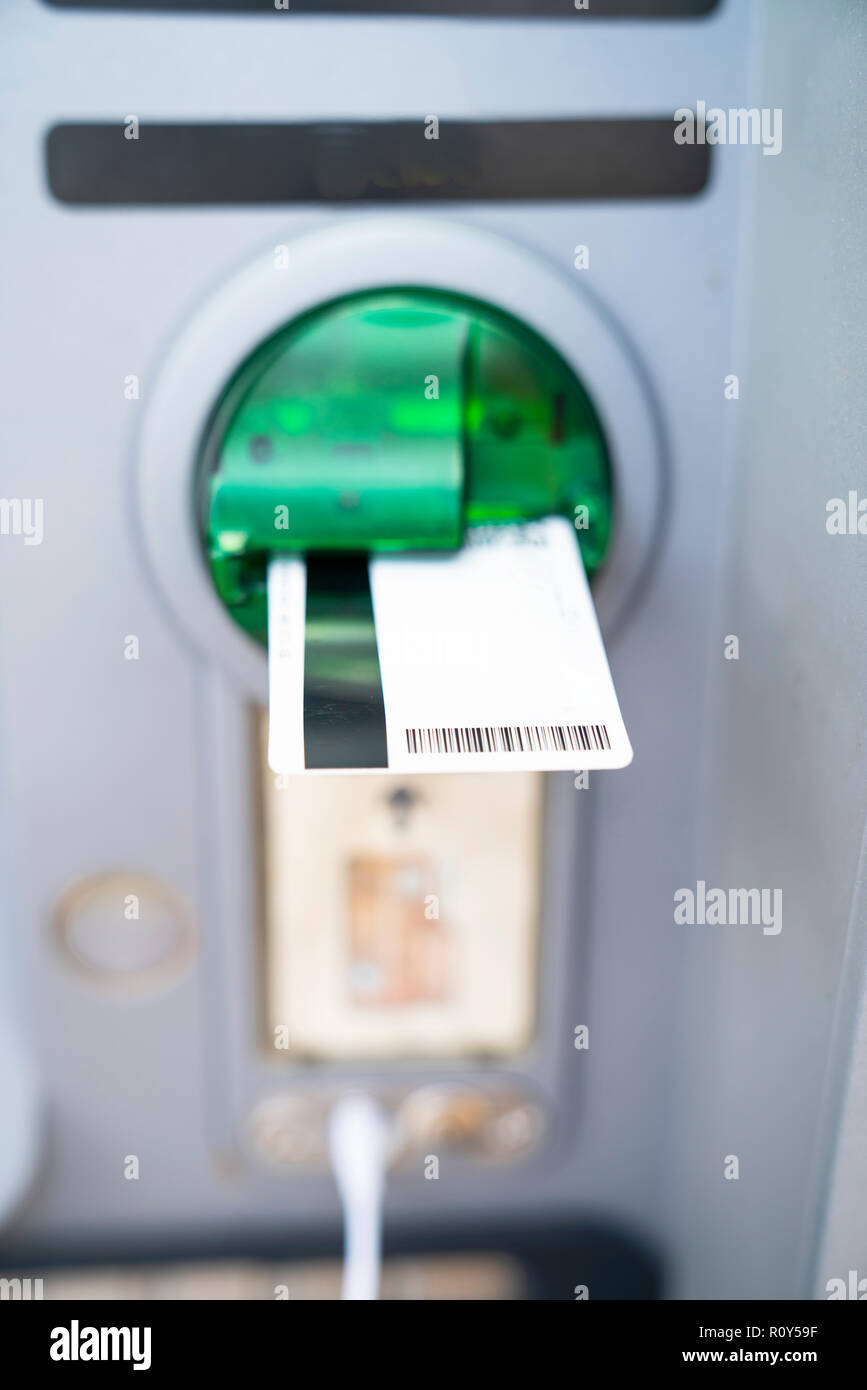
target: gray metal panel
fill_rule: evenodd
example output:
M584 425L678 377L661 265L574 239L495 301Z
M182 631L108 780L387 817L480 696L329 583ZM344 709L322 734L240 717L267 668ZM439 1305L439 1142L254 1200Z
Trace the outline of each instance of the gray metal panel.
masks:
M784 152L754 168L745 234L749 255L742 287L744 334L735 360L741 371L741 400L730 407L736 419L735 476L726 516L730 547L727 577L709 639L711 693L719 723L705 796L708 826L696 871L711 885L781 887L784 925L778 937L762 936L749 927L683 928L695 1009L683 1036L684 1057L694 1063L684 1112L692 1118L678 1170L688 1196L681 1240L687 1259L680 1288L692 1297L808 1297L814 1290L813 1255L827 1196L827 1184L865 959L864 903L857 890L867 794L865 736L867 541L826 532L826 502L856 488L864 495L865 242L863 129L855 93L863 89L865 71L864 10L851 0L821 7L778 0L764 6L754 101L784 109ZM864 1232L863 1145L857 1190L854 1146L863 1127L863 1077L852 1075L825 1266L854 1259L855 1231ZM723 661L723 636L740 636L740 661ZM740 1180L723 1179L725 1154L740 1156ZM851 1240L842 1239L841 1223L849 1220Z

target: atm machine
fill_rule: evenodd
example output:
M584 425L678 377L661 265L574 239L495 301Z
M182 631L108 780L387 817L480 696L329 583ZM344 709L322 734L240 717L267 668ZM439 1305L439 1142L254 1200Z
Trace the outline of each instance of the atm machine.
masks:
M816 1298L867 1257L863 1201L865 908L858 869L865 810L859 424L864 418L858 116L846 103L865 58L857 6L736 0L491 0L474 4L146 0L9 0L0 21L11 78L0 95L9 141L4 188L3 595L0 629L0 1094L0 1266L7 1279L40 1280L40 1297L338 1298L343 1221L336 1129L365 1103L379 1128L384 1299ZM460 552L469 529L556 516L573 527L635 755L628 769L586 772L585 743L562 771L395 772L377 752L375 647L365 575L372 556ZM310 773L286 778L268 766L268 565L283 555L306 557L304 729ZM673 138L679 118L700 110L780 112L778 149L757 139ZM328 775L335 703L353 715L340 775ZM829 531L830 503L854 495L854 532Z

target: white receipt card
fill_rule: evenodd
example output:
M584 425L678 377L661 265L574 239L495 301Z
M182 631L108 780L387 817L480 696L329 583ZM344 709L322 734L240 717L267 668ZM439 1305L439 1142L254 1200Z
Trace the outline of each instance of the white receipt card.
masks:
M305 767L304 738L304 676L306 589L306 562L304 556L291 554L272 558L268 565L267 584L269 678L269 732L268 763L273 770L285 774L303 771Z
M469 528L461 551L446 554L376 556L369 568L386 725L389 772L615 769L629 765L633 755L620 710L574 529L564 517L531 522Z
M627 766L632 757L574 530L564 517L539 521L469 528L459 552L376 556L360 569L359 588L331 598L336 647L323 663L321 646L306 655L312 670L305 679L306 618L311 586L303 556L275 556L268 566L269 766L277 773L337 771L423 772L612 769ZM340 647L341 635L367 604L361 648Z

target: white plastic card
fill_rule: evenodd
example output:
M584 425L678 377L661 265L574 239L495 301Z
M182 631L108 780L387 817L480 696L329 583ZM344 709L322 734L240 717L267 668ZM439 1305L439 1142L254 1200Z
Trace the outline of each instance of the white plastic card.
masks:
M387 743L387 771L394 773L614 769L629 765L632 755L574 530L566 519L557 517L534 522L469 528L462 550L442 554L386 555L370 558L369 570ZM293 568L303 561L277 559L269 567L269 655L271 667L270 766L279 773L303 770L303 585Z
M270 560L267 579L269 681L269 728L268 761L271 768L279 773L296 773L304 770L304 737L303 714L306 589L306 563L303 555L286 555Z
M439 556L382 556L370 561L370 576L386 717L389 767L392 771L483 771L618 768L631 762L632 752L620 711L574 530L563 517L534 522L471 528L460 552Z

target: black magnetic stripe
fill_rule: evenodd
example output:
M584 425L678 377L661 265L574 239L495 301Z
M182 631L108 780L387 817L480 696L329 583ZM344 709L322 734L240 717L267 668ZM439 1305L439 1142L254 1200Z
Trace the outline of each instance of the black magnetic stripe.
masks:
M425 139L425 118L397 121L289 123L151 123L143 116L136 139L126 139L122 122L60 123L48 133L46 148L48 186L55 197L65 203L84 206L405 203L465 201L679 198L699 194L709 178L710 148L707 144L675 144L673 116L604 120L440 121L438 139Z
M305 767L309 769L388 767L385 713L367 560L365 556L335 557L311 554L307 558L307 589L305 635L304 700Z

